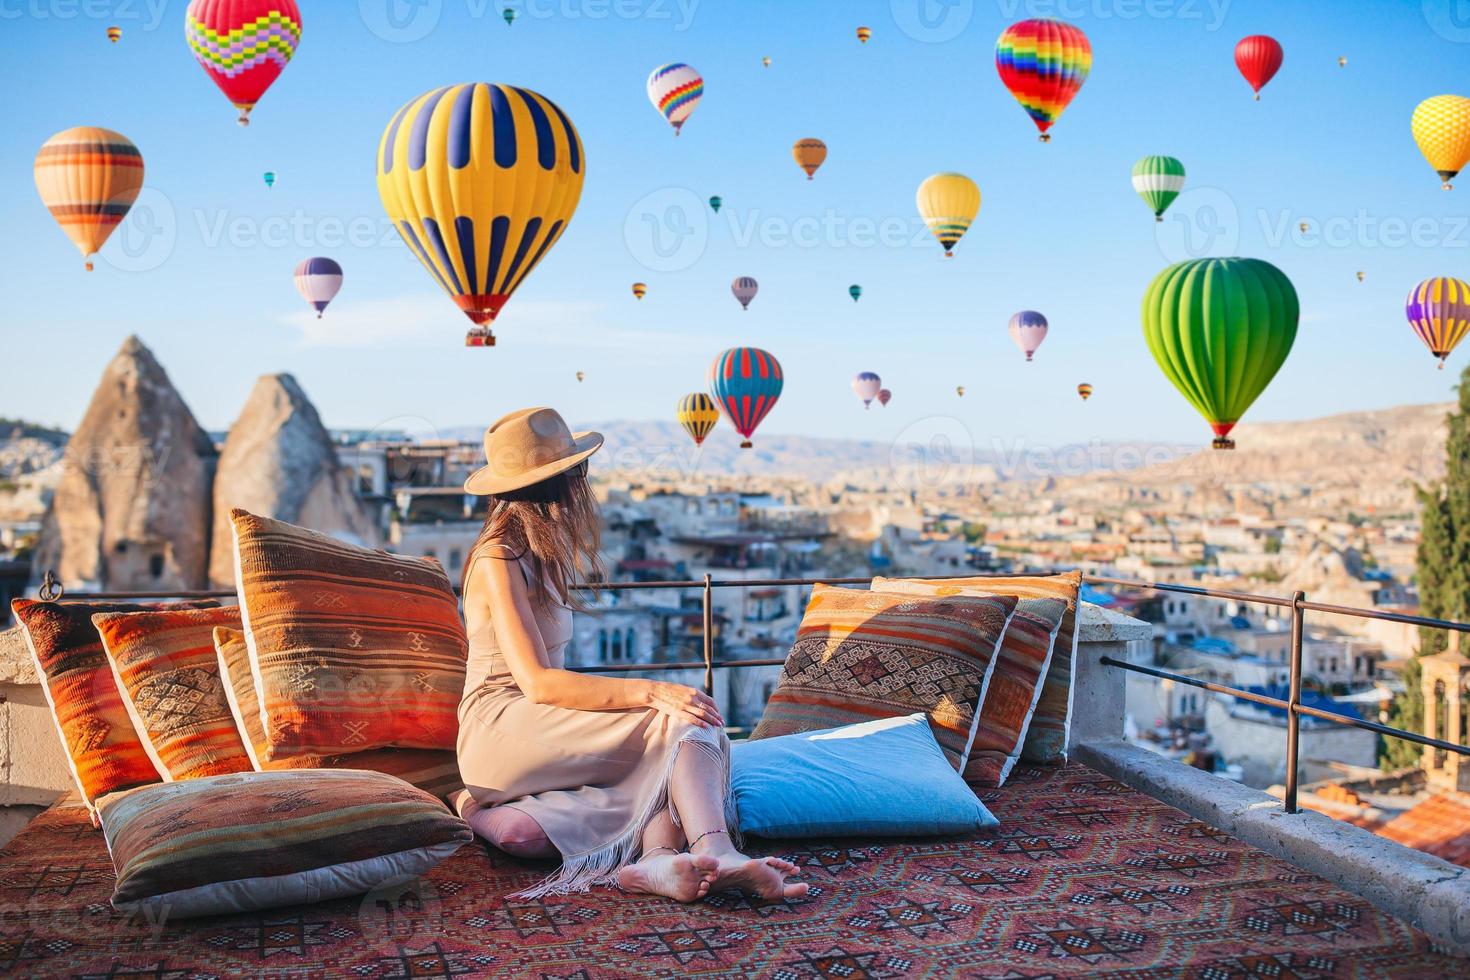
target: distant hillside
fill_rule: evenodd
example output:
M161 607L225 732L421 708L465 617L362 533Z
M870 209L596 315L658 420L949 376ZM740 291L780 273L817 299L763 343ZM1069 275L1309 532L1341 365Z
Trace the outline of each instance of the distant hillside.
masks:
M10 441L25 439L31 439L47 442L58 447L64 446L69 437L65 431L25 421L25 420L0 417L0 444Z

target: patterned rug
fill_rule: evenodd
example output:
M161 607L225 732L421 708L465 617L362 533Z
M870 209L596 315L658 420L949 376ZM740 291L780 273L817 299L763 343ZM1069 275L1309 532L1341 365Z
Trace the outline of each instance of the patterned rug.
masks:
M421 978L500 976L549 978L698 977L824 978L979 977L1287 978L1465 976L1470 964L1435 953L1425 937L1358 898L1084 767L1023 771L984 798L1002 822L999 829L974 838L775 841L755 851L782 855L803 867L812 894L805 901L772 905L724 895L691 907L608 892L526 903L502 897L547 871L470 846L419 882L385 887L364 899L175 924L131 920L111 910L112 871L102 838L76 806L49 810L0 853L0 975L173 979L249 976Z

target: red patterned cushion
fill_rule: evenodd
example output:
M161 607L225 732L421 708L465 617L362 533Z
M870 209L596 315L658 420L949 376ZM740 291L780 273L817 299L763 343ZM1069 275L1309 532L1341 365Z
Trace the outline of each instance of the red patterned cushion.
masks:
M838 727L881 718L925 712L939 744L957 771L964 772L982 701L995 664L995 656L1017 602L1006 596L925 598L816 585L777 688L751 738L756 739Z

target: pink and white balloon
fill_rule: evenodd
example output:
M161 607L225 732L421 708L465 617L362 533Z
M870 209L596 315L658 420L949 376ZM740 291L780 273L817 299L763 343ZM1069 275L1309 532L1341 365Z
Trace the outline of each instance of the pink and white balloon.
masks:
M744 310L748 310L749 305L758 292L758 284L756 280L747 276L742 276L734 279L731 288L732 293Z
M324 257L313 257L302 261L295 269L294 276L296 288L301 295L317 312L317 317L321 318L323 311L340 290L343 279L343 272L337 261Z
M864 403L865 409L869 408L874 398L878 397L882 387L881 378L874 372L864 371L857 374L850 383L854 392Z
M1017 313L1010 318L1008 329L1011 339L1025 355L1028 362L1032 360L1034 354L1048 334L1048 321L1040 312L1024 310Z

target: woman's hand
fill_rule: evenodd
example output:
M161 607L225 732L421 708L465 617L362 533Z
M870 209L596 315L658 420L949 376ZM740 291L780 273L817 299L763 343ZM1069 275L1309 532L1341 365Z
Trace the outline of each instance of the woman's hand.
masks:
M724 727L724 723L715 701L701 690L681 684L657 681L648 681L647 702L649 706L668 716L706 728Z

